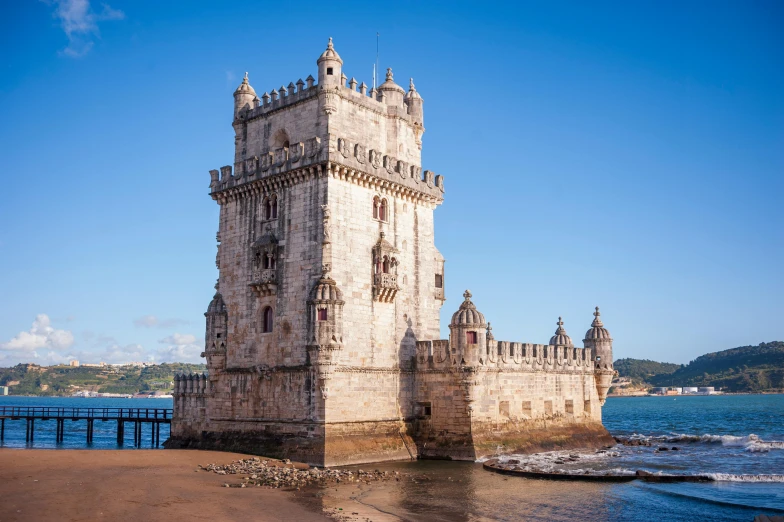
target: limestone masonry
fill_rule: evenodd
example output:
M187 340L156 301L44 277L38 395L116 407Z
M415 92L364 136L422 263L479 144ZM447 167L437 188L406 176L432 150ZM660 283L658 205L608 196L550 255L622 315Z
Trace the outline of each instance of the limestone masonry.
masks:
M439 311L444 302L444 259L435 246L433 212L444 198L444 177L422 169L423 100L411 81L407 92L396 83L389 68L384 83L372 89L343 75L343 63L331 41L318 60L318 82L311 76L257 97L246 76L234 94L235 164L210 171L211 197L220 205L216 293L205 314L208 375L176 377L174 419L168 447L197 447L235 450L294 459L321 466L409 458L473 459L502 451L531 451L560 447L597 446L613 442L601 423L601 408L613 375L611 339L597 312L581 348L575 348L561 321L548 345L497 341L469 291L451 319L449 340L440 339Z

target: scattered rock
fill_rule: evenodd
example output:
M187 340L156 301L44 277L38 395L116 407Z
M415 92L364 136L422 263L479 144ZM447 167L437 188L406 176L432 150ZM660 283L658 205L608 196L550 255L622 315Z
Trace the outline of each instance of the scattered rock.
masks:
M224 484L223 487L235 487L242 488L250 486L266 486L274 488L298 488L310 484L335 484L345 482L361 481L368 483L372 481L400 480L400 477L408 474L397 472L389 472L377 470L370 472L362 470L339 470L315 467L311 468L305 465L294 463L287 459L282 461L270 461L257 458L249 458L221 466L211 464L201 469L221 475L241 475L244 482L237 484Z

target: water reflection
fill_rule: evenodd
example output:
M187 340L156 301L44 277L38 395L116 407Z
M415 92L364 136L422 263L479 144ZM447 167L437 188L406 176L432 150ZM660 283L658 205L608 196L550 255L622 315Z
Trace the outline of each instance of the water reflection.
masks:
M738 506L716 504L712 497L716 486L700 485L675 495L672 488L652 487L643 483L611 484L549 481L511 477L485 471L480 464L462 462L418 461L351 466L346 469L380 470L401 473L400 479L380 483L339 485L303 493L315 509L331 511L350 516L354 512L356 520L398 520L446 522L502 521L560 521L593 520L626 522L667 520L680 521L708 519L714 521L752 520L754 515L764 512L778 514L774 511Z

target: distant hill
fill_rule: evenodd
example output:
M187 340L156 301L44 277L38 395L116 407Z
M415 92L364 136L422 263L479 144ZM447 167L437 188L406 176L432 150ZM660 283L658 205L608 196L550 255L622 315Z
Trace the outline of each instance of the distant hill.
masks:
M627 358L614 361L614 367L619 373L619 377L627 377L631 379L633 383L643 383L648 382L653 377L658 375L671 374L680 368L681 365L670 363L657 362L645 359L638 359Z
M642 380L654 386L712 386L728 392L756 392L784 390L784 342L776 341L755 346L745 346L703 355L691 361L687 366L632 359L622 359L615 362L615 367L619 372L619 376ZM661 365L661 371L656 371L656 365Z
M92 391L102 393L132 394L147 391L171 392L173 376L177 373L202 372L206 371L206 364L173 363L144 366L105 366L101 367L41 366L33 364L21 364L8 368L0 368L0 386L9 386L9 395L69 396L78 391Z

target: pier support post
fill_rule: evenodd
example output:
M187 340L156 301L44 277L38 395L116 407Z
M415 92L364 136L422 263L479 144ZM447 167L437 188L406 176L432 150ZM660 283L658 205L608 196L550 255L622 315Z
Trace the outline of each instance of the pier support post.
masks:
M0 442L3 442L4 440L4 432L5 422L5 418L1 418L3 419L0 419Z
M88 419L87 422L87 444L92 444L93 438L93 431L94 419Z
M156 423L156 448L159 447L160 443L160 429L161 423Z
M117 424L118 422L117 433L117 443L118 447L123 445L124 435L124 423L122 419L118 419Z

